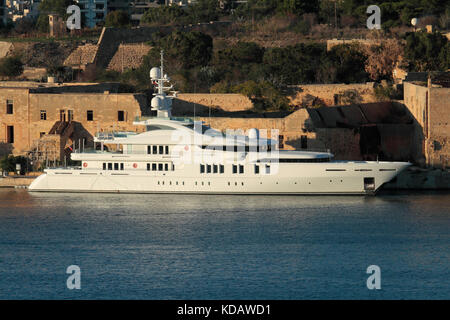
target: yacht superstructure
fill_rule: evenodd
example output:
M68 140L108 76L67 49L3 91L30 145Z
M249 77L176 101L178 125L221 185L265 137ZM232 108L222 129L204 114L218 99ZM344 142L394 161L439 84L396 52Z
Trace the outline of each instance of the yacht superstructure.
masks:
M45 174L38 177L29 187L29 191L152 193L233 194L373 194L385 183L391 180L411 163L400 162L356 161L335 161L332 154L328 152L294 151L276 150L277 141L261 137L258 129L250 129L247 135L239 134L226 134L185 118L181 119L172 117L171 112L172 96L167 96L165 92L171 90L172 86L165 86L169 81L161 62L161 67L152 69L150 73L151 80L157 85L158 90L151 102L152 108L157 113L156 117L138 119L135 124L146 126L146 132L138 134L133 132L109 133L98 133L94 142L100 145L100 150L78 150L71 155L72 160L82 162L79 167L45 169ZM104 145L116 145L116 151L106 151Z

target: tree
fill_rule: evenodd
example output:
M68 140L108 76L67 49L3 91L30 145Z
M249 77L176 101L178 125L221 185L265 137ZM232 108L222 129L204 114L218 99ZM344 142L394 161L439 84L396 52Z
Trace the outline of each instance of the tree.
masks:
M59 14L62 18L67 18L67 14L66 9L75 2L71 0L42 0L39 6L39 11L40 13L37 22L37 26L40 32L48 32L49 28L48 13L55 13Z
M254 63L261 63L263 59L264 49L257 44L253 42L239 42L231 47L218 51L215 56L215 63L219 65L226 66L242 66L243 64Z
M277 8L279 12L286 13L292 13L297 15L301 15L305 13L318 13L319 11L319 1L317 0L282 0L278 2L278 6Z
M197 31L187 32L176 31L171 34L159 40L156 46L165 50L165 56L169 59L176 60L181 63L182 68L187 69L199 66L206 66L211 59L213 44L212 38L208 35ZM159 48L157 51L158 62L159 60ZM156 55L154 51L152 55Z
M141 19L141 23L146 24L172 24L177 22L181 22L186 16L185 11L178 6L159 6L161 7L151 8L147 9Z
M257 82L250 80L233 87L232 91L236 93L240 93L247 96L253 103L255 111L261 112L268 111L285 111L289 109L289 100L273 85L267 81Z
M219 1L215 0L197 0L193 5L189 6L187 10L188 10L189 20L192 23L209 22L218 20L219 16Z
M124 27L130 24L130 20L129 16L125 11L121 10L116 10L107 14L105 21L105 26L108 27Z
M294 46L290 46L283 48L271 48L266 50L264 54L263 61L265 72L265 76L268 78L274 78L283 79L284 84L292 85L302 83L314 83L317 66L319 66L322 55L325 54L325 48L323 45L311 44L305 44L301 43Z
M365 65L365 69L371 79L377 81L384 79L388 80L392 78L392 74L395 67L401 55L403 54L404 48L399 40L393 39L381 40L380 45L365 46L363 49L367 57Z
M23 64L20 58L14 56L12 57L7 57L0 59L0 74L1 76L14 77L21 75L23 71Z
M331 60L336 69L336 81L344 83L359 83L367 81L368 76L365 70L366 57L359 45L355 44L344 44L342 45L338 45L333 47L327 54Z
M414 32L410 33L406 36L405 57L410 62L410 71L436 71L445 70L448 65L447 60L448 50L449 46L447 45L448 41L446 37L437 32L433 33L427 33L422 31L420 32Z

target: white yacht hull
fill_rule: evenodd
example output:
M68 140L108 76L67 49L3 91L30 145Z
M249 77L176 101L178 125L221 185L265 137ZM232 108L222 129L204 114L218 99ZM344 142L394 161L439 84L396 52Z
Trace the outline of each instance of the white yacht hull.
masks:
M249 167L247 174L225 174L221 175L215 174L180 175L176 172L126 171L81 170L69 169L48 169L45 174L38 177L29 187L29 191L86 192L154 193L223 194L373 194L385 183L390 181L402 170L407 167L410 163L396 162L364 162L363 164L355 162L331 162L327 163L303 164L282 164L276 174L260 175L251 174ZM373 179L373 183L368 184L365 178Z

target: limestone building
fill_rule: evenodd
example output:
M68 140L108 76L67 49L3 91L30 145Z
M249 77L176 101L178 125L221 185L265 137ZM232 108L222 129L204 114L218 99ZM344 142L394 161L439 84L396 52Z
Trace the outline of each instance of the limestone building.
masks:
M58 85L23 82L0 82L0 153L7 154L24 155L32 153L41 153L44 145L54 144L52 154L55 160L62 161L73 149L82 145L86 147L92 146L93 138L98 131L135 131L144 129L133 125L134 118L146 114L147 102L145 95L132 93L120 93L119 86L111 84L88 84Z

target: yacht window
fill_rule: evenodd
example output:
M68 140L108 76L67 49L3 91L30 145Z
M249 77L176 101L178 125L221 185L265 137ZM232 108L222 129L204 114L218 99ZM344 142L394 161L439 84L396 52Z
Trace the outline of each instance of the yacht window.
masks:
M218 166L217 165L213 165L213 173L218 173Z
M207 165L207 173L211 173L211 165Z
M163 171L163 165L164 164L160 163L158 165L158 171Z
M236 174L237 172L237 165L233 165L233 169L232 170L233 174Z
M220 172L221 174L224 173L224 165L220 165Z
M244 173L244 166L243 165L239 165L239 173L242 174Z
M112 163L108 163L108 170L112 170Z
M114 170L119 170L119 164L118 163L114 163Z
M106 163L103 163L103 170L106 170Z
M254 172L255 174L259 174L259 165L255 165L254 168Z
M151 126L147 126L146 129L147 131L162 130L175 130L174 128L169 126L163 125L149 125Z
M205 171L205 167L202 163L200 166L200 173L204 173Z
M158 146L154 145L152 147L152 152L153 154L157 154L157 147Z
M165 163L164 166L164 170L166 171L170 170L168 168L168 163Z
M156 171L157 169L157 164L156 163L152 163L152 171Z

